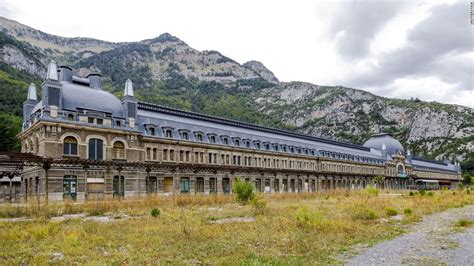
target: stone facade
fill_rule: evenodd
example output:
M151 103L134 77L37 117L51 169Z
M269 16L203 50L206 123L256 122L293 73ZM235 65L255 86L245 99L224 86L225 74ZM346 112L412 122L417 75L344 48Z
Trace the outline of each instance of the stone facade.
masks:
M367 147L339 142L208 116L140 102L134 100L132 82L127 81L123 100L119 100L113 95L101 90L98 74L86 79L72 76L69 68L61 67L57 70L53 62L48 69L48 79L42 84L42 100L38 101L32 91L24 106L24 131L19 135L22 145L22 151L51 159L53 163L47 167L31 166L23 169L20 193L24 199L48 196L49 200L62 200L69 197L78 200L115 197L140 197L150 193L163 194L230 194L233 183L238 177L252 182L258 191L265 193L300 192L312 192L336 189L360 189L365 187L377 177L377 186L388 189L407 189L416 178L440 180L450 187L461 179L459 165L443 164L437 162L421 161L404 152L387 154L387 148ZM59 75L51 75L50 71L57 71Z

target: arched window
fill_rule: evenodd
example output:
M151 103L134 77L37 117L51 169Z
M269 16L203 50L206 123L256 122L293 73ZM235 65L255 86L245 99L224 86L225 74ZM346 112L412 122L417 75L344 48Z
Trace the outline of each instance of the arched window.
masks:
M404 173L404 169L403 165L399 164L401 165L398 165L397 170L399 174L403 174Z
M113 145L113 155L115 159L125 159L125 147L123 143L124 142L119 141L115 141Z
M64 139L63 150L63 154L66 155L77 155L77 140L73 137L69 136Z
M91 138L89 141L88 149L89 148L88 154L88 158L91 160L103 160L103 140L94 138Z

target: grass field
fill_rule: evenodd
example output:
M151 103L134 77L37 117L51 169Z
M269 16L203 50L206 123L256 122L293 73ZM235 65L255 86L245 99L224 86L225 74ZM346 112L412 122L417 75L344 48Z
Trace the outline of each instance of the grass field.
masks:
M33 206L0 205L0 217L13 217L26 215L34 219L23 221L0 221L0 264L46 264L50 263L71 264L135 264L139 263L188 264L252 264L259 263L282 264L324 264L337 263L336 255L357 243L372 243L393 237L403 232L403 224L411 223L430 213L474 203L474 195L463 191L440 191L430 195L419 195L409 196L406 192L399 196L380 194L376 195L367 191L353 192L336 191L327 193L266 195L258 208L251 204L242 206L235 203L233 198L228 196L201 196L151 197L143 199L80 204L51 204L38 210ZM111 221L105 222L84 218L56 221L47 217L62 215L67 213L86 213L90 215L111 217ZM245 222L215 223L222 219L235 217L256 217L255 221ZM160 209L154 212L156 217L151 215L152 209Z

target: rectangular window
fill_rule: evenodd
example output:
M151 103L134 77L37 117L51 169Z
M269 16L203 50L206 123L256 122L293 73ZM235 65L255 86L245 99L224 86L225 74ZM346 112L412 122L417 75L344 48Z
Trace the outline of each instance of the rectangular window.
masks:
M146 150L146 156L147 160L151 160L151 148L148 147Z
M157 160L157 148L153 148L153 160Z
M93 124L94 122L94 118L90 117L88 117L88 123L89 123Z
M190 185L189 178L181 178L180 186L181 190L181 193L189 193L190 187Z
M88 156L90 160L103 160L103 141L100 139L95 139L93 138L89 140L89 144L88 149L89 147L89 152Z
M163 152L163 160L167 161L168 159L168 149L164 149Z
M97 118L97 124L99 125L103 125L103 119Z

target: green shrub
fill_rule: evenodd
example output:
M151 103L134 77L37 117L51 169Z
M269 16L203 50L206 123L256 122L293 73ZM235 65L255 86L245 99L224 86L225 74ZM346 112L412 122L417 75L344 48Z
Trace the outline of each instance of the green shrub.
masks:
M307 206L304 206L299 208L296 212L296 223L298 227L303 228L308 228L316 226L321 225L322 220L321 216L316 213L309 210Z
M265 212L267 204L266 200L260 195L255 195L251 200L251 204L254 209L256 215L257 214L262 214Z
M151 210L151 216L155 218L158 218L156 217L160 216L161 211L157 208L155 208Z
M386 215L389 216L394 216L398 214L397 210L394 210L396 209L390 207L386 207L385 210Z
M362 208L358 208L353 212L352 217L353 219L360 220L375 220L378 216L375 211L369 208L361 207Z
M419 190L419 192L420 196L424 196L426 194L426 190L423 189Z
M240 178L237 178L233 185L232 190L233 192L236 196L237 202L244 204L248 203L249 201L254 199L255 198L255 194L253 190L253 185L249 182L245 181Z
M461 219L456 222L456 226L461 227L468 227L474 224L474 221L466 219Z
M407 208L404 209L404 214L406 215L410 215L414 212L413 211L412 209L407 207Z
M377 188L375 188L373 184L371 184L365 188L364 191L366 195L370 197L377 196L378 196L379 192Z
M414 196L416 194L412 191L410 191L409 194L409 196Z
M464 188L464 184L462 182L458 182L456 186L458 190L463 190Z
M430 192L427 193L427 196L433 196L434 194L434 193L430 191Z

